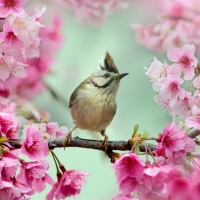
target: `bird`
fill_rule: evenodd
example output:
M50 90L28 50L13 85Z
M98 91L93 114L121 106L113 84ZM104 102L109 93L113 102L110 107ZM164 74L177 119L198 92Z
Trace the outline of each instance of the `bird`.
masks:
M115 64L113 59L107 51L102 57L99 62L94 72L75 89L72 94L69 101L69 105L71 116L75 125L75 127L68 132L65 138L64 143L64 147L66 147L67 142L71 142L71 136L73 131L78 128L83 130L87 130L93 132L100 132L104 139L99 147L104 146L106 154L108 143L108 137L106 134L106 129L110 124L114 117L116 113L117 105L116 100L116 96L119 86L120 80L129 73L122 73L120 74Z

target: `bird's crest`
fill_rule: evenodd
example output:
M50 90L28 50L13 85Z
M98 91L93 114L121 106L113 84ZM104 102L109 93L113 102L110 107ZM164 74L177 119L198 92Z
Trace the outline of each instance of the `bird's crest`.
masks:
M105 70L109 72L113 72L119 74L119 72L115 64L114 63L113 59L107 51L104 56L102 56L101 60L99 62L99 67L103 70Z

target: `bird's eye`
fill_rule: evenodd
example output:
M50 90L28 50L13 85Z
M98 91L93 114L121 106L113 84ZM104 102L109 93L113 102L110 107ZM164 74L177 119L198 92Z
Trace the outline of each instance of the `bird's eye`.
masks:
M107 73L103 75L105 76L103 77L107 78L111 75L108 73Z

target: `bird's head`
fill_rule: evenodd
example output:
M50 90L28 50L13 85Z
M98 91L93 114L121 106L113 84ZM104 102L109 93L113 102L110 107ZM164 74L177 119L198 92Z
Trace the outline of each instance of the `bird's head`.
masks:
M109 54L107 51L105 54L99 62L99 63L96 69L92 74L91 76L91 80L95 87L101 88L105 91L109 92L113 91L113 92L118 90L120 80L125 76L129 74L127 73L125 73L119 74L119 72L115 64L114 63L113 59Z

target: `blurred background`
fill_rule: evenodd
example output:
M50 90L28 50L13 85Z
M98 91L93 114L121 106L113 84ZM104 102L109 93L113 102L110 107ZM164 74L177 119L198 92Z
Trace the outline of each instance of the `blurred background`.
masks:
M106 133L109 137L109 140L128 140L133 132L133 128L135 124L140 124L139 132L142 133L146 130L150 135L155 136L162 131L165 126L171 121L171 117L159 106L154 102L153 98L156 94L152 89L151 83L146 75L144 67L149 67L155 55L160 61L167 60L166 55L160 55L150 51L136 42L134 31L131 28L131 24L136 22L145 23L150 22L156 15L155 1L148 1L153 3L148 5L146 1L134 1L131 2L127 9L121 9L111 14L103 25L95 27L78 22L74 17L74 13L64 8L59 4L47 1L31 3L40 8L45 3L47 6L47 15L51 16L56 13L61 15L63 40L61 48L56 54L56 58L53 66L52 73L45 77L45 81L60 95L68 101L72 93L77 86L93 72L103 54L108 51L113 58L120 73L129 73L129 75L122 80L120 86L117 96L117 112L110 126L106 129ZM70 148L64 149L55 149L55 153L67 169L75 169L91 173L87 182L82 189L81 194L75 199L80 200L110 200L119 194L118 186L116 183L114 172L111 168L110 159L101 152L92 149ZM64 125L70 129L74 127L68 107L52 98L51 94L47 90L36 97L34 100L36 106L50 113L52 122L58 122L59 126ZM101 135L96 133L91 133L81 130L76 130L73 136L78 136L81 138L102 139ZM49 155L48 160L51 166L49 172L56 181L56 171L53 159ZM46 191L39 194L35 194L32 198L33 200L40 199L44 199L50 187L47 187Z

